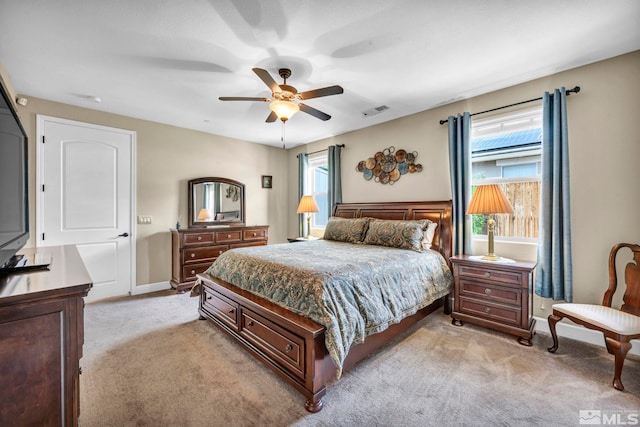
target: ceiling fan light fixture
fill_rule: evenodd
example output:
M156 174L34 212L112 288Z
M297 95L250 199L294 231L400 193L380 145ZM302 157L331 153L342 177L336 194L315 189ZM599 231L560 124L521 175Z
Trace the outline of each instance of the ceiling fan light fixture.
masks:
M292 117L296 113L300 110L299 106L293 102L281 100L277 100L270 103L269 107L277 116L282 122L286 121Z

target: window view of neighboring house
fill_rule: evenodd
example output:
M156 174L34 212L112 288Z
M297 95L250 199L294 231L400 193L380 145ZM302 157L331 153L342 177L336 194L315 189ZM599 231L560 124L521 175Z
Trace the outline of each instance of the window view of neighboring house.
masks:
M477 185L488 184L499 184L514 210L514 215L496 214L495 236L512 240L532 241L538 238L540 189L542 118L541 107L472 121L472 192ZM473 215L473 235L487 235L486 215Z
M309 156L308 173L308 177L307 181L309 186L309 192L314 198L320 211L316 213L312 214L312 219L311 228L325 228L330 214L330 208L328 205L328 166L327 153L323 152Z

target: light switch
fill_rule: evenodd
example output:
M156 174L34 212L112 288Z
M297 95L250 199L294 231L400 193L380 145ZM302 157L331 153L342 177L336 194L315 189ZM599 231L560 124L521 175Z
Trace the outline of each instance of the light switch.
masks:
M138 216L137 219L137 223L140 224L152 224L152 217L150 216Z

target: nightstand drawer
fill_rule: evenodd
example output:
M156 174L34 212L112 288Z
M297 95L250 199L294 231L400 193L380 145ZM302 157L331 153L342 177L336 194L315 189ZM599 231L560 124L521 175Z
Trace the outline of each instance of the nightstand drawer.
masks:
M487 284L473 280L474 281L469 281L464 278L459 279L460 292L460 296L486 300L490 302L511 305L519 309L521 307L522 295L521 289L515 288L505 287Z
M519 326L521 319L521 311L519 308L490 303L481 300L464 297L460 297L460 312L469 314L478 317L496 321L501 323L515 326Z
M522 278L521 273L502 270L495 268L489 268L485 266L478 267L465 265L458 265L457 267L460 278L472 278L486 280L493 282L499 282L506 285L516 286L520 287L522 283Z

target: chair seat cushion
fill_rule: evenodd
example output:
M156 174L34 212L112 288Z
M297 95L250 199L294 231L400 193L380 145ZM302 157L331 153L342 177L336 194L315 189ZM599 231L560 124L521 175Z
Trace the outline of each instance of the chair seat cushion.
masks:
M609 330L622 335L635 335L640 334L640 316L638 316L605 306L589 304L562 303L558 304L554 304L552 308L556 312L568 315L601 328Z

